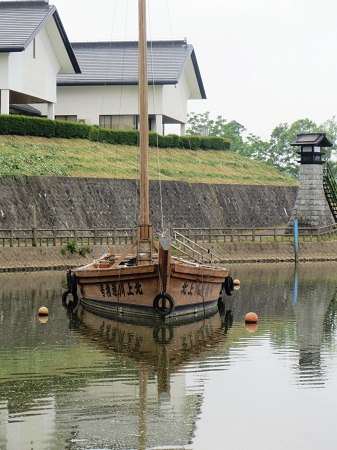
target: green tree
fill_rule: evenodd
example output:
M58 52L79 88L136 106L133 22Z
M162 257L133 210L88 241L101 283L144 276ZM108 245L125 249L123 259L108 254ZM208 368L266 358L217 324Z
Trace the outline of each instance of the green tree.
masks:
M192 113L188 115L188 125L187 134L190 135L213 136L230 139L232 142L231 149L234 151L239 151L240 147L244 145L242 134L245 130L244 126L235 121L228 122L220 115L213 119L210 118L210 111L197 114L192 112Z
M337 155L337 124L335 116L334 116L330 119L329 119L323 123L320 127L320 131L326 133L327 137L330 141L332 143L332 147L323 149L326 153L326 157L329 161Z
M281 171L285 172L293 176L298 176L299 165L297 152L300 148L290 144L295 141L298 134L308 133L325 132L333 147L324 149L326 154L325 159L330 162L336 152L337 146L337 124L334 116L319 126L314 122L309 119L301 119L296 121L289 126L287 123L282 123L275 127L271 134L269 142L264 142L258 137L253 135L249 135L246 141L246 147L245 152L247 156L272 165L276 167ZM337 165L332 162L334 168Z
M269 147L269 143L262 140L260 137L253 134L249 134L246 138L243 146L239 149L238 153L244 156L263 162L270 164L273 163L269 159L268 149Z
M298 134L324 132L332 144L332 148L325 148L325 159L329 161L334 172L337 177L337 124L335 116L319 125L307 118L298 120L289 125L288 123L282 123L276 126L271 133L269 141L265 141L255 134L249 134L244 140L241 134L245 131L245 127L235 121L228 122L221 116L217 116L216 120L210 118L210 111L199 114L191 113L188 118L189 127L186 134L195 135L217 136L231 139L232 143L231 149L236 152L244 156L269 164L290 175L297 177L299 168L297 152L299 148L290 144L295 141Z
M281 124L274 129L271 135L268 151L273 164L281 170L293 176L297 176L299 166L297 162L298 158L297 152L300 148L291 146L291 143L295 141L298 134L319 132L317 125L312 121L308 119L299 119L289 126L286 124Z

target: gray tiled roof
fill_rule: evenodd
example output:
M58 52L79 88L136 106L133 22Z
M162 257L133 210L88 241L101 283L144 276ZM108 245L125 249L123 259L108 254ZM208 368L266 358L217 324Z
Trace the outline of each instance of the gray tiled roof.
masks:
M52 17L53 17L69 56L76 71L80 71L70 44L55 6L49 5L47 1L27 0L25 1L0 1L0 52L19 52L24 51L39 32Z
M0 2L0 52L11 51L23 51L35 36L43 23L45 23L56 10L54 6L51 6L42 1L37 1L15 2L8 1L4 2Z
M93 42L91 43L71 43L72 47L81 70L81 74L58 74L57 81L57 86L69 86L80 85L84 86L97 85L138 85L138 42ZM184 41L154 41L148 44L148 81L157 85L176 84L180 79L186 65L191 57L202 98L206 97L193 46L188 44Z

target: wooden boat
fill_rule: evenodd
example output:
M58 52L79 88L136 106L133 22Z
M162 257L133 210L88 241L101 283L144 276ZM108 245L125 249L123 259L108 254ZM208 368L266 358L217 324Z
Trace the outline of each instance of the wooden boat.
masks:
M161 236L158 243L154 241L152 228L149 222L149 195L148 150L149 131L148 126L148 108L147 91L148 87L147 68L146 9L145 0L138 0L139 16L139 87L140 121L140 218L136 242L121 255L115 255L114 249L110 248L108 254L88 265L70 271L67 275L68 289L64 294L64 301L70 292L77 299L77 289L79 289L82 304L98 313L130 314L134 317L157 319L161 317L172 318L179 316L194 315L201 311L205 312L217 309L217 300L224 290L230 295L231 281L228 270L222 267L187 261L172 256L171 237Z

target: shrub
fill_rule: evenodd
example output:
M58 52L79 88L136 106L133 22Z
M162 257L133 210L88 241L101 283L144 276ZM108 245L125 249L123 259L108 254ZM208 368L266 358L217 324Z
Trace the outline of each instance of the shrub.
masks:
M135 130L131 130L129 131L118 131L118 143L122 145L126 145L137 146L139 142L139 131Z
M150 131L149 136L149 146L151 147L168 148L172 148L173 146L174 141L172 137L172 135L168 135L164 136Z
M71 254L73 254L77 252L77 241L74 239L69 239L66 244L62 247L61 252L62 254L66 254L67 252Z
M91 125L90 131L88 137L89 140L94 142L98 141L99 134L100 128L98 125L93 125L92 127Z
M168 135L164 136L162 135L158 135L158 146L161 148L172 148L174 140L173 140L172 136Z
M74 122L62 121L57 120L55 123L55 137L71 139L72 138L84 139L88 139L91 131L91 126L89 125Z
M228 138L214 137L202 137L201 140L201 148L205 150L230 150L231 144L231 140L227 139Z
M92 126L89 134L89 138L91 141L95 141L108 143L113 144L118 144L118 131L103 128L96 126Z
M84 257L85 257L87 253L91 253L89 252L91 251L89 246L83 247L85 246L81 247L78 251L79 255L80 255Z
M158 134L154 132L149 132L149 146L152 147L157 147L158 138Z
M202 148L201 147L201 137L199 136L191 136L185 135L187 136L181 136L181 141L184 149L188 149L193 150Z
M172 140L172 148L183 148L182 143L181 136L175 134L172 134L168 135Z
M33 136L54 137L55 135L55 121L49 119L41 118L30 117L17 115L0 115L0 133L9 135L13 134L18 135L29 135Z
M123 145L136 146L139 142L139 130L122 131L106 129L100 127L96 125L90 125L64 121L56 121L44 118L40 118L15 115L0 115L0 134L7 135L25 135L49 137L89 139L89 140ZM231 146L231 140L218 137L204 137L195 135L179 136L175 134L171 134L163 136L153 132L149 132L149 146L153 147L168 148L181 148L194 150L198 149L211 150L229 150Z

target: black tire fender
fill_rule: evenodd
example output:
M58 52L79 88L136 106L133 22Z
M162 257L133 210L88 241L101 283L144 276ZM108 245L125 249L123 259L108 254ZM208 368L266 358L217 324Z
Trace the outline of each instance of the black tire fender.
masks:
M154 328L153 333L153 337L155 342L160 345L166 345L170 343L172 341L173 337L173 327L166 324L162 324Z
M67 273L67 283L68 291L73 295L74 301L76 301L78 300L77 289L77 281L76 276L70 269Z
M225 291L228 296L231 296L232 294L232 292L231 292L234 288L233 279L229 276L225 278L224 285Z
M173 297L166 293L160 293L154 298L153 303L153 307L156 313L161 316L166 316L170 314L171 314L175 307L175 303Z

